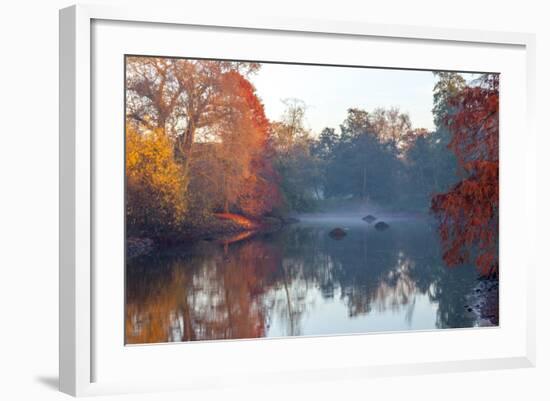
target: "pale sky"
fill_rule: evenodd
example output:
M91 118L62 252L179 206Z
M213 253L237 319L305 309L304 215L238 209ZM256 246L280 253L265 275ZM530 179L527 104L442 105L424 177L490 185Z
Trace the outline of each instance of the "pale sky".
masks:
M250 78L264 104L267 117L271 120L279 120L285 108L282 100L290 98L301 99L306 105L306 124L316 135L326 126L338 129L345 118L348 108L354 107L371 111L378 107L399 107L401 111L409 114L414 128L425 128L430 130L434 129L432 112L433 100L432 94L435 78L432 71L391 70L386 69L274 64L262 64L260 71ZM473 74L464 74L469 81Z

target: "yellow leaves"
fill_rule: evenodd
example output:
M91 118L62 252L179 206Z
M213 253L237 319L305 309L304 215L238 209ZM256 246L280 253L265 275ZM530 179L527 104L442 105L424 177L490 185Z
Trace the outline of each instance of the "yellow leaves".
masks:
M127 205L128 217L139 226L155 225L168 226L181 222L186 207L185 196L185 181L179 164L175 161L173 153L173 145L170 139L161 129L139 132L129 126L126 133L126 166L127 188Z

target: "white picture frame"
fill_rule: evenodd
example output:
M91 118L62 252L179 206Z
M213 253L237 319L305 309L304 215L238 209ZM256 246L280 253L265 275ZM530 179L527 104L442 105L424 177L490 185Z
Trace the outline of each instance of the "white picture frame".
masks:
M529 250L534 242L534 223L536 214L533 202L535 190L535 136L533 126L535 76L534 71L535 35L520 33L492 32L390 25L374 25L363 22L302 20L266 17L246 16L239 20L213 15L187 15L185 11L135 7L117 8L101 5L79 5L60 10L60 328L60 390L74 396L141 391L161 391L169 389L193 389L246 383L246 379L239 381L238 377L199 368L191 371L185 381L174 377L133 380L112 375L107 380L97 380L96 353L104 345L96 346L95 326L98 322L93 300L98 283L94 270L95 257L94 240L97 230L94 214L94 200L97 144L93 139L94 113L92 80L94 59L93 24L98 21L141 23L131 28L137 31L150 24L165 27L203 27L213 30L231 29L252 32L256 31L324 37L379 38L389 41L407 40L445 45L510 47L517 50L518 71L517 82L523 94L518 101L525 111L516 122L506 120L500 124L512 124L523 129L525 146L516 148L511 141L507 147L513 156L503 158L501 163L517 165L518 172L509 181L523 183L524 192L510 195L509 201L503 204L518 212L518 218L501 225L503 233L512 232L520 217L529 223L514 255L505 251L511 260L517 254L525 253L521 276L507 281L505 269L503 297L515 290L521 299L516 316L521 322L503 320L502 326L486 336L488 342L500 332L514 331L513 336L499 338L514 351L505 352L503 344L485 353L474 351L465 354L465 358L418 360L413 354L406 358L407 362L379 359L374 363L351 361L338 365L333 352L334 366L298 366L293 369L279 368L276 372L259 369L255 372L237 369L237 375L245 372L254 373L257 381L325 380L328 376L335 378L358 378L375 376L525 367L535 366L534 274L536 261ZM283 352L287 346L293 353L305 348L312 353L320 347L342 347L346 343L357 345L391 336L397 340L428 345L438 333L404 335L390 333L373 336L350 336L286 340L224 342L194 346L192 355L209 354L208 347L216 347L217 352L236 355L242 352L244 363L262 352ZM467 337L467 342L483 337L487 331L455 331L447 334L448 341ZM166 346L147 346L147 353L155 353L155 348L165 348L153 358L166 358ZM142 355L132 351L134 364ZM122 339L119 347L125 348Z

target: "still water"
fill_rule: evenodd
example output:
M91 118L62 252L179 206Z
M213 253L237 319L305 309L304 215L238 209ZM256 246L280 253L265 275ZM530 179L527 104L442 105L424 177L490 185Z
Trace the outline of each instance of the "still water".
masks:
M396 216L383 216L391 227L381 233L355 215L322 216L302 217L300 223L288 226L275 233L253 235L244 239L230 238L199 242L158 252L130 260L127 265L126 342L130 344L306 335L322 335L469 327L477 326L474 316L465 312L465 303L477 282L476 270L471 266L450 269L443 264L437 231L428 217ZM332 239L328 234L334 227L343 227L348 234L340 240Z

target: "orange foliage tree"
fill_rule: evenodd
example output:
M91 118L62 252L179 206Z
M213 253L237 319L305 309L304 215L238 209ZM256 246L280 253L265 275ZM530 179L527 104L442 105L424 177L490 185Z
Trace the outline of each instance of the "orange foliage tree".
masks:
M449 100L449 106L452 111L445 120L453 137L448 145L457 157L463 178L447 193L438 194L433 197L431 207L439 219L439 230L443 246L445 261L450 267L473 261L484 276L498 273L499 166L498 149L499 105L499 76L495 74L486 74L477 85L465 88Z
M238 72L231 72L226 74L236 87L235 91L241 99L242 112L248 115L247 119L250 145L249 171L239 192L238 205L239 209L245 214L253 216L259 216L269 212L281 202L278 183L278 177L272 166L272 159L273 153L268 141L270 130L270 123L265 115L264 106L256 95L254 86Z
M211 127L226 117L228 107L230 107L223 98L223 92L220 87L226 73L233 71L241 72L246 75L258 69L258 64L210 60L198 60L152 57L143 57L129 56L126 61L127 117L149 128L161 128L174 139L175 150L184 175L188 175L194 145L200 131Z
M142 228L167 233L166 227L174 228L173 235L182 224L188 227L209 223L209 214L220 211L244 214L253 217L268 214L279 201L277 177L272 167L268 139L270 125L254 87L247 78L259 68L258 64L204 60L173 59L152 57L128 57L126 68L127 121L131 130L127 132L127 159L128 190L127 221L130 228ZM160 184L159 178L167 179L164 184Z
M277 177L271 166L270 153L268 146L269 122L265 115L263 104L256 95L254 86L241 74L235 70L225 73L220 82L221 94L218 102L226 104L225 117L212 126L214 146L214 160L202 167L208 167L210 171L209 180L216 183L217 193L215 197L219 199L217 207L225 212L238 212L250 216L260 216L271 211L279 200L277 181Z

